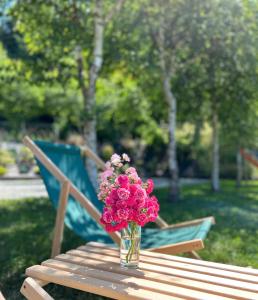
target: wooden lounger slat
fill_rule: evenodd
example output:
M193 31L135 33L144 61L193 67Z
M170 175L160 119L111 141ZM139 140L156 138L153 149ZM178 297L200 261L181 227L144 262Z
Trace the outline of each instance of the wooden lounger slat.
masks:
M187 263L193 265L204 266L208 266L209 268L213 268L222 270L226 270L234 272L252 275L257 275L258 277L258 270L247 267L234 266L220 263L213 262L202 260L191 259L178 256L168 256L163 254L155 253L149 251L141 250L141 256L145 256L159 258L164 259L165 261L169 260L179 262ZM111 248L104 244L95 242L90 242L86 245L78 247L78 249L92 249L94 252L94 249L101 248L104 254L105 253L110 253L111 256L112 252L114 256L118 256L119 250L116 248Z
M206 282L223 286L232 287L253 292L258 292L258 285L256 284L244 282L239 281L215 276L211 275L201 274L197 274L190 271L186 271L172 268L166 268L157 266L155 268L155 272L158 273L161 279L165 275L171 276L169 275L190 279L197 279L202 282ZM76 250L66 252L67 254L76 257L81 257L86 261L90 260L89 259L102 262L102 264L111 262L118 266L119 266L118 260L104 255L103 256L99 255L95 256L89 253ZM152 264L141 263L140 268L145 271L149 271L152 272L154 268ZM60 259L60 256L57 256L56 259Z
M116 299L154 299L161 300L165 299L182 300L220 300L224 299L247 300L258 300L258 290L257 277L252 274L242 272L238 272L233 266L228 266L227 270L222 269L223 265L209 267L209 262L204 265L198 265L195 260L184 258L178 260L172 256L153 253L142 251L139 267L139 269L133 269L121 268L120 263L119 254L117 250L101 244L84 246L43 262L41 266L34 266L26 270L26 274L31 277L32 283L24 294L29 300L48 300L52 299L47 293L45 298L41 297L43 289L38 283L55 283L64 286ZM34 293L35 297L29 293ZM31 292L30 289L36 290Z
M43 266L37 265L31 267L26 270L26 274L29 276L38 278L42 280L51 281L51 282L80 290L116 299L151 299L149 300L159 299L170 300L181 299L176 296L171 296L150 291L142 289L136 284L134 288L130 287L126 284L119 283L115 283L110 281L98 279L93 277L88 277L85 273L85 275L76 274L69 272ZM189 299L196 299L189 296L188 300Z
M71 269L73 274L78 274L87 277L95 278L99 280L103 280L111 282L115 284L126 284L126 286L130 287L137 290L142 289L158 294L163 300L163 297L168 295L171 296L183 297L185 299L191 299L193 300L206 299L208 296L210 300L217 300L234 299L234 297L226 297L215 295L210 293L208 294L202 291L192 290L188 288L184 288L171 284L170 285L141 278L137 278L123 274L115 273L97 269L80 266L74 264L63 262L57 261L55 262L47 262L43 265L58 270L67 271L69 272Z
M155 265L155 269L163 273L171 270L172 269L176 269L195 272L197 273L216 276L226 278L232 279L245 282L254 283L258 283L258 276L240 274L235 272L227 271L223 271L215 269L211 269L207 267L192 265L187 264L179 262L169 261L164 262L164 260L156 258L150 258L145 256L141 256L141 268L145 268L145 264ZM73 250L66 253L74 255L81 255L80 251L81 252L87 253L88 256L93 258L95 257L98 259L106 258L110 261L118 262L120 261L118 257L109 256L105 254L104 255L100 249L99 253L95 253L79 250Z
M158 273L153 272L123 269L120 266L113 263L104 264L101 262L97 262L93 260L84 260L84 259L67 255L62 259L62 255L59 255L60 260L52 259L43 262L42 265L63 270L71 270L75 273L81 274L87 270L87 274L94 277L94 273L91 273L91 270L98 270L98 278L106 280L112 277L112 281L120 282L121 281L130 284L131 278L129 281L128 278L137 277L137 284L141 284L139 278L144 279L142 287L154 291L163 291L166 293L171 295L169 288L171 285L195 290L224 297L232 297L235 299L258 299L257 293L238 291L232 288L223 287L213 284L204 284L197 281L185 279L172 276L164 276L160 277ZM102 277L103 273L103 270L108 271L108 277ZM132 282L135 282L134 278Z

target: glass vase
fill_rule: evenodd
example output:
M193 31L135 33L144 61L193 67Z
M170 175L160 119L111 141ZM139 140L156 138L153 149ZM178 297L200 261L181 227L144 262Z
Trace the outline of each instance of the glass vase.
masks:
M120 262L122 267L131 268L138 268L139 260L140 249L141 233L141 227L135 223L134 222L130 222L127 227L121 230L121 234L120 253Z

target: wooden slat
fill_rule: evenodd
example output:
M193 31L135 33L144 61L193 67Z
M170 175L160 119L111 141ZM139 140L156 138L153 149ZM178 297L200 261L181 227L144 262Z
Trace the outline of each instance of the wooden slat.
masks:
M178 262L174 261L166 260L154 257L140 256L140 261L143 263L149 263L158 267L158 266L163 267L176 269L187 270L197 273L214 275L220 277L233 279L246 282L254 283L258 283L258 277L253 275L239 273L237 272L228 271L224 270L222 273L221 270L216 269L212 269L206 266L202 266L192 265L182 262ZM105 255L101 249L97 250L94 250L93 256L94 258L94 255L98 255L102 256ZM113 256L111 259L115 261L119 261L118 257ZM86 250L81 249L80 251L83 251L91 253L89 249L84 249ZM69 253L77 253L73 250L68 252ZM87 246L84 247L87 248Z
M164 221L166 220L163 220L159 215L156 220L155 221L155 222L158 226L159 227L162 229L163 228L165 228L169 226L169 224Z
M155 280L150 280L142 275L143 276L130 276L132 275L125 272L114 273L112 269L108 271L101 269L96 269L91 267L78 265L70 262L59 261L55 260L49 260L45 261L43 265L56 269L67 271L70 271L75 274L79 274L85 276L93 277L99 279L109 281L116 283L122 283L134 288L137 283L137 288L141 288L147 290L163 294L174 296L186 297L190 297L193 299L206 299L208 294L209 299L219 300L220 299L236 299L236 294L239 299L251 299L246 296L246 297L239 298L237 294L233 292L233 295L224 295L226 294L219 295L218 293L211 291L207 292L200 289L191 289L191 287L174 284L174 282L170 282L170 284L166 284L159 282ZM136 275L143 272L140 270L136 270ZM249 295L255 297L255 295L250 293Z
M112 283L112 282L82 275L76 274L69 272L43 266L36 265L31 267L26 270L26 274L29 276L61 285L72 288L116 299L148 299L152 300L157 299L171 300L180 299L175 296L171 296L153 292L148 291L141 288L135 283L134 288L127 286L129 285L118 283Z
M159 273L159 276L168 275L176 276L190 279L194 279L198 278L199 281L208 282L214 284L230 287L236 287L243 290L247 290L253 292L258 292L258 288L257 284L250 283L226 278L222 277L213 276L213 274L208 275L206 274L196 273L191 270L182 270L182 269L160 266L157 265L141 262L139 266L140 266L141 270L147 271L151 271L155 270L156 273ZM87 259L98 260L103 262L103 264L109 262L107 263L113 262L119 265L120 261L119 258L112 257L107 255L98 254L77 250L67 251L67 254L81 257ZM60 257L58 256L56 259Z
M57 256L56 260L47 260L41 264L51 267L62 268L62 264L60 265L57 260L58 260L72 264L70 268L74 272L78 265L90 268L98 269L134 277L141 278L154 281L156 283L165 283L168 285L173 285L199 291L206 292L220 296L233 297L236 299L258 299L257 294L237 289L238 285L236 284L236 289L221 286L214 284L204 283L196 280L192 280L181 278L174 276L160 275L153 270L152 272L143 270L133 270L121 268L119 264L111 263L105 263L105 264L101 261L80 258L65 254ZM151 288L152 284L149 285Z
M226 270L234 272L258 276L258 271L257 269L253 269L249 267L243 267L213 262L207 261L201 261L194 259L185 258L185 257L166 255L152 252L144 250L141 250L141 256L145 256L163 259L167 262L167 260L186 263L193 265L202 266L206 266L212 269L213 268L222 270ZM91 249L87 247L91 247L92 250L99 248L103 249L103 253L107 253L104 251L108 251L109 255L113 255L115 256L119 255L119 250L116 248L112 248L107 246L107 245L100 243L93 242L89 242L86 246L82 246L77 249L82 249L84 248L89 250Z
M53 257L59 254L60 253L63 236L64 222L65 215L66 211L67 202L69 195L70 183L69 181L65 181L62 185L59 200L56 218L54 233L52 247L51 257Z
M20 290L23 295L29 300L55 300L35 281L34 279L30 278L26 278Z
M99 169L100 168L101 170L105 170L106 168L105 162L98 156L86 145L85 145L81 147L80 148L83 154L87 156L95 162Z

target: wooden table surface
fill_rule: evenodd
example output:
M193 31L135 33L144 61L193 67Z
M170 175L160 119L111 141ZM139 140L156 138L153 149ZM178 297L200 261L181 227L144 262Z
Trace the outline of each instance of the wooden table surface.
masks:
M35 279L40 280L41 286L45 283L53 283L117 299L201 299L209 300L232 299L258 299L258 270L250 268L246 268L168 255L145 251L141 251L139 270L120 268L119 251L97 243L90 243L86 245L57 256L53 259L46 260L40 265L36 265L31 267L26 270L26 275ZM47 294L42 293L42 297L37 299L53 299ZM24 285L21 290L27 287Z

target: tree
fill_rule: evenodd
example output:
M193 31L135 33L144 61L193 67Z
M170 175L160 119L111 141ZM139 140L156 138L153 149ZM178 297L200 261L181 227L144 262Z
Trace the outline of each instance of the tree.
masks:
M56 80L64 82L69 85L73 84L73 80L77 79L77 85L80 87L84 102L83 117L84 122L83 131L87 143L96 153L97 149L96 124L96 83L103 64L103 56L104 32L106 27L116 13L119 12L125 0L117 0L114 4L109 1L97 0L87 2L81 1L62 2L50 1L43 2L39 0L31 4L31 1L19 1L12 8L11 13L16 22L16 28L23 37L29 53L36 58L36 64L29 66L33 69L37 68L37 72L42 71L43 77L45 80ZM90 176L95 186L97 181L97 171L95 163L91 160L87 160L87 165ZM30 79L37 79L37 75L33 74Z
M255 51L256 47L255 40L255 32L252 27L255 20L252 16L248 16L245 11L244 2L234 2L215 1L207 2L203 7L203 25L206 31L198 35L202 40L201 44L205 45L202 55L202 63L205 67L208 80L204 83L204 91L206 88L209 94L208 100L210 105L210 120L212 128L212 161L211 184L214 191L220 190L219 177L219 166L220 156L219 145L221 126L225 126L230 122L236 119L231 115L237 112L239 118L245 119L244 113L252 107L252 102L248 101L249 94L246 98L246 85L248 81L254 82L255 72ZM235 129L240 128L235 123Z

